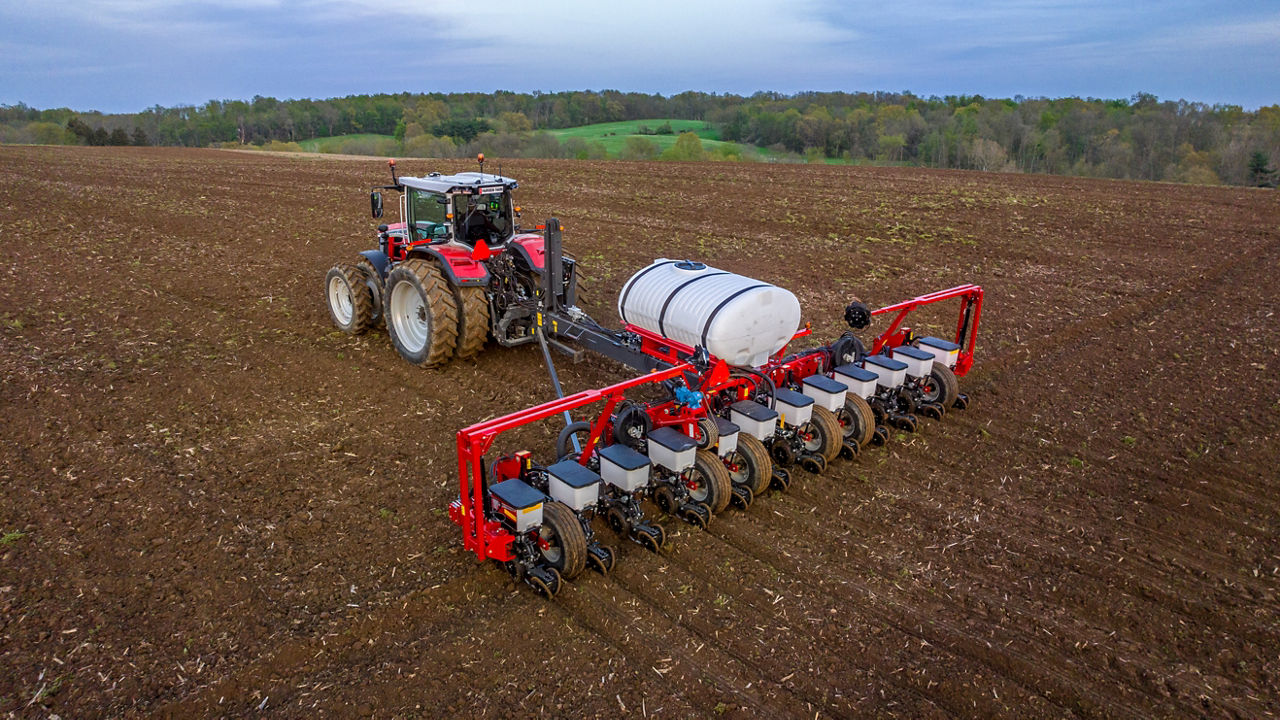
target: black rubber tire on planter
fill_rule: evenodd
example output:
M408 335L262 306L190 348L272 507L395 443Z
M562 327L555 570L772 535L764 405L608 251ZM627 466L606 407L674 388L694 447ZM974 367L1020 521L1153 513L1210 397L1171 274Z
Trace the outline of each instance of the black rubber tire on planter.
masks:
M694 467L686 471L691 479L695 480L697 487L689 489L691 501L705 503L714 515L724 511L731 499L732 485L727 469L719 457L709 450L696 450Z
M337 328L348 334L355 335L365 333L372 323L372 301L370 292L364 281L362 272L348 263L340 263L329 270L325 282L325 293L327 306L332 320Z
M591 429L590 423L583 421L574 421L561 430L556 440L556 457L562 459L575 452L570 439L575 436L580 436L580 445L584 445Z
M694 439L697 444L697 449L708 449L716 445L719 439L718 427L714 419L710 417L702 417L697 420Z
M771 482L773 471L773 464L768 451L756 437L743 433L739 433L735 453L737 461L743 466L738 473L731 474L731 481L744 485L757 497L767 490Z
M876 420L873 410L863 397L847 393L845 403L845 409L849 416L849 423L842 428L845 438L855 441L861 447L865 447L871 442L874 435Z
M392 343L399 354L410 363L430 368L445 364L454 354L457 338L457 310L453 293L436 265L429 261L415 258L405 261L392 270L387 279L384 300L384 314Z
M458 310L458 334L456 358L470 358L479 353L483 348L490 330L490 310L487 296L484 287L453 287Z
M811 425L814 429L816 445L813 449L806 444L806 449L821 455L827 463L831 463L838 457L844 437L843 432L838 421L832 412L823 407L819 407L815 405L812 410Z
M371 327L381 326L383 319L383 280L374 266L367 258L361 257L356 266L362 273L371 293L372 305Z
M586 562L587 546L586 538L579 520L568 507L557 501L546 501L543 506L543 523L539 531L540 538L551 546L541 551L544 562L557 570L565 580L572 580L584 570Z
M932 367L923 396L924 402L936 402L949 409L955 401L959 394L958 380L950 368L935 362Z

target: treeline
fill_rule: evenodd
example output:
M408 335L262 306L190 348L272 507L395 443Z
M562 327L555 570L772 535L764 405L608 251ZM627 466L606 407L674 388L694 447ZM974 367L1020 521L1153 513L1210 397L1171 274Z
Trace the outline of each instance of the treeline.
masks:
M586 142L562 143L544 131L604 122L661 118L703 120L718 129L721 139L747 145L746 159L860 162L1174 181L1206 184L1275 185L1272 157L1280 159L1280 104L1245 112L1240 106L1168 101L1143 92L1128 99L1032 98L990 99L979 96L919 97L909 93L762 93L746 96L686 92L671 96L616 92L498 93L360 95L324 100L280 100L258 97L250 101L211 101L200 106L156 107L134 114L81 113L66 109L38 110L22 105L0 106L0 142L205 146L225 144L284 147L305 140L353 134L391 135L394 140L367 141L369 152L451 157L480 149L512 157L600 157L604 149Z

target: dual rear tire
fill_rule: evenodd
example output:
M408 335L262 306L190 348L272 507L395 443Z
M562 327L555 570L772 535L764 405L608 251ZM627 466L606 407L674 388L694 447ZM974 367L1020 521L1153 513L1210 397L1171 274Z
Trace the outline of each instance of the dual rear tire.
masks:
M445 278L437 265L429 260L414 258L400 263L387 277L383 312L393 346L404 359L414 364L429 368L441 366L454 357L467 358L475 356L483 347L489 333L490 315L488 299L484 288L452 286Z

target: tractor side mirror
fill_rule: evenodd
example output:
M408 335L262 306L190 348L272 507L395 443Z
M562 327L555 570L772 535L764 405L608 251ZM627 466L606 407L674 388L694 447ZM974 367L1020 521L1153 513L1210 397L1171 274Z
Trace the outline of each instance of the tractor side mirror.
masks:
M371 212L373 218L381 218L383 215L383 200L381 192L373 191L370 196Z

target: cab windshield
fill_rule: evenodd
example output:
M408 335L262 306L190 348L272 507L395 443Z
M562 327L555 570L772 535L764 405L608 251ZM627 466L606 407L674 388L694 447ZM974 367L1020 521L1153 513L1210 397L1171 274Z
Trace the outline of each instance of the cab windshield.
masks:
M454 195L454 216L458 221L458 237L471 245L482 239L488 244L503 243L511 234L511 200L509 191L504 190L499 193L481 194L477 195L463 194Z

